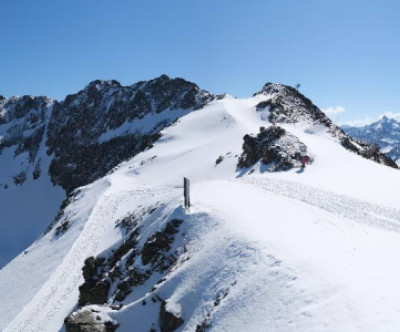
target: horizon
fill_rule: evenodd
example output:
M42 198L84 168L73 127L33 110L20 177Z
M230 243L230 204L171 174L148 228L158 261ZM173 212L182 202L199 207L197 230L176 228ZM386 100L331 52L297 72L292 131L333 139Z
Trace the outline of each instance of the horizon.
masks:
M142 3L124 0L118 3L86 1L82 3L76 0L54 3L48 0L33 3L26 1L9 1L4 4L5 16L0 23L0 32L5 46L0 55L0 94L10 97L16 95L43 95L59 100L79 91L91 81L115 79L125 85L157 77L164 73L171 77L180 77L197 84L201 88L216 94L226 93L241 98L250 96L269 81L292 86L300 82L300 90L337 123L347 123L375 117L385 113L400 113L400 100L398 96L400 68L397 64L400 52L399 23L395 14L400 10L400 4L393 0L366 2L358 0L351 3L341 0L334 3L309 0L300 4L294 0L285 2L257 0L249 4L221 0L217 3L205 1L188 4L180 0L173 0L167 4L157 1Z

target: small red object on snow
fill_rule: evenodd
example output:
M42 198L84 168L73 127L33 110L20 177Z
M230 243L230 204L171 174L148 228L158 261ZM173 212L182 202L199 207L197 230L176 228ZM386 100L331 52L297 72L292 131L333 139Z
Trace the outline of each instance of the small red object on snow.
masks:
M302 156L302 167L305 167L306 163L306 156Z

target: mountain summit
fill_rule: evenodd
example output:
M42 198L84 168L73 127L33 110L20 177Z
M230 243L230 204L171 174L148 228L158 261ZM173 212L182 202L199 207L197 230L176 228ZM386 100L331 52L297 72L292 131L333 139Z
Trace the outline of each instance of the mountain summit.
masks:
M58 102L42 97L15 97L2 99L0 108L2 147L0 157L1 170L0 207L1 214L0 245L12 251L3 256L4 265L0 271L0 331L84 332L89 331L187 332L272 331L395 331L400 324L398 295L400 291L398 268L393 262L399 249L400 219L397 194L400 182L397 165L373 146L353 138L336 126L308 99L292 87L267 83L259 93L245 99L214 95L185 80L162 77L124 87L116 81L93 81L82 90ZM183 178L189 179L192 206L184 207Z

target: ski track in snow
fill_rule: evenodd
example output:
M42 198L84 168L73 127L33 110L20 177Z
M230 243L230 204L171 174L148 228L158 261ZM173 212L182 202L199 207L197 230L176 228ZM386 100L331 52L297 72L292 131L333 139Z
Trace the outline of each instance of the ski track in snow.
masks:
M34 309L29 313L26 319L20 321L19 316L25 317L24 310L4 331L45 331L47 325L77 284L82 278L81 271L75 267L80 265L83 260L94 253L98 244L102 239L104 231L104 227L102 223L107 217L111 217L117 206L121 198L120 196L112 197L104 196L97 205L90 218L84 230L69 253L62 265L62 269L56 273L50 286L45 286L44 295L41 291L31 305ZM100 203L107 198L108 200L108 206Z
M82 278L82 274L81 269L76 269L76 266L82 266L84 260L88 257L94 255L99 244L102 240L105 232L105 225L110 222L114 222L114 216L119 205L124 201L132 198L133 192L123 192L118 194L113 193L109 194L105 193L102 198L98 202L82 232L62 264L60 270L57 270L51 279L50 286L45 285L35 298L10 324L3 332L9 332L46 331L46 328L54 316L60 309L71 293L75 289ZM141 197L155 194L152 189L134 191L134 195Z
M332 192L294 182L263 177L264 178L255 178L247 177L239 180L244 183L254 185L258 187L289 198L298 200L325 210L335 215L363 224L388 230L389 231L400 232L400 210L393 209L343 195L336 194Z

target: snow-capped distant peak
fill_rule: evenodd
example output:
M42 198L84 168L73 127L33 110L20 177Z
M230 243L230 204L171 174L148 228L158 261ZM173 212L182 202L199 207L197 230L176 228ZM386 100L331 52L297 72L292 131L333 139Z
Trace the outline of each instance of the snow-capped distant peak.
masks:
M398 163L400 162L400 122L394 118L383 114L380 119L364 126L352 126L346 125L342 126L343 130L353 137L371 144L378 144L382 151Z

